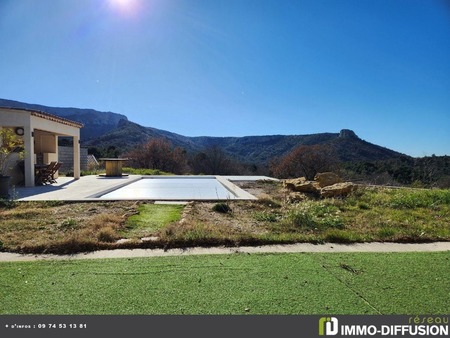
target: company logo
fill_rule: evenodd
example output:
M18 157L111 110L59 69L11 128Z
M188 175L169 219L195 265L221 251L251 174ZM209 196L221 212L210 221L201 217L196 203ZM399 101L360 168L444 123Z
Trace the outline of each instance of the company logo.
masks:
M320 336L327 335L337 335L339 331L338 320L337 318L333 317L321 317L319 320L319 334Z
M418 317L413 319L412 316L409 320L408 324L381 324L377 322L373 322L364 324L356 324L346 323L346 319L345 317L340 326L337 317L321 317L319 320L319 328L318 332L319 336L334 336L339 334L343 336L395 336L399 335L404 336L448 336L448 318L434 317L430 316L422 320Z

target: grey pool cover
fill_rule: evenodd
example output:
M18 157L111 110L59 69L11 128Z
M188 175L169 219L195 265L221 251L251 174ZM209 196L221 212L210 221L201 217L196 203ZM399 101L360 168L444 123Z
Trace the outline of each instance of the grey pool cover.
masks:
M145 178L113 191L101 196L102 199L140 199L163 200L224 200L237 198L234 194L228 190L215 178L208 177L184 178L170 178Z

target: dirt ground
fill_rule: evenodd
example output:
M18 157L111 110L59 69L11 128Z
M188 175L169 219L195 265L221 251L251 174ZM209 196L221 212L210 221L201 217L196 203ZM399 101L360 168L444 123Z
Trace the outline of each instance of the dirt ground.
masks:
M245 190L259 199L258 201L228 201L224 202L232 211L225 213L214 211L213 208L218 202L195 202L191 203L185 212L184 218L188 221L201 223L233 229L238 232L242 232L254 234L259 234L267 232L260 221L257 221L254 216L255 212L260 212L274 208L279 208L277 202L281 203L285 198L285 192L280 182L264 181L245 181L241 182L234 182L234 184Z

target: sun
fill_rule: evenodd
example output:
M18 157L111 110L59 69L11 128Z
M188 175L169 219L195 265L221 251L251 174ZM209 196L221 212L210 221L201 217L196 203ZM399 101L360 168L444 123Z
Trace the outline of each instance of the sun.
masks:
M112 3L118 6L124 7L128 7L133 1L134 0L110 0Z
M137 7L138 0L109 0L110 5L116 10L126 13L131 13L135 11Z

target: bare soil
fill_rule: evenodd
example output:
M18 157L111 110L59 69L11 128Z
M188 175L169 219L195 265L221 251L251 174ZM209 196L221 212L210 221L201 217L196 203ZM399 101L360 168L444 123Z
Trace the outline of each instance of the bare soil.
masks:
M235 182L234 184L245 190L259 199L258 201L231 201L224 202L232 211L225 213L214 211L213 208L218 202L194 202L190 204L191 207L187 209L184 218L190 223L201 223L211 225L228 229L231 232L253 234L260 234L267 233L268 229L264 226L264 222L259 221L255 218L254 214L261 211L279 207L276 203L272 206L272 201L281 203L285 198L286 193L282 187L281 183L275 182L257 181L258 182Z

